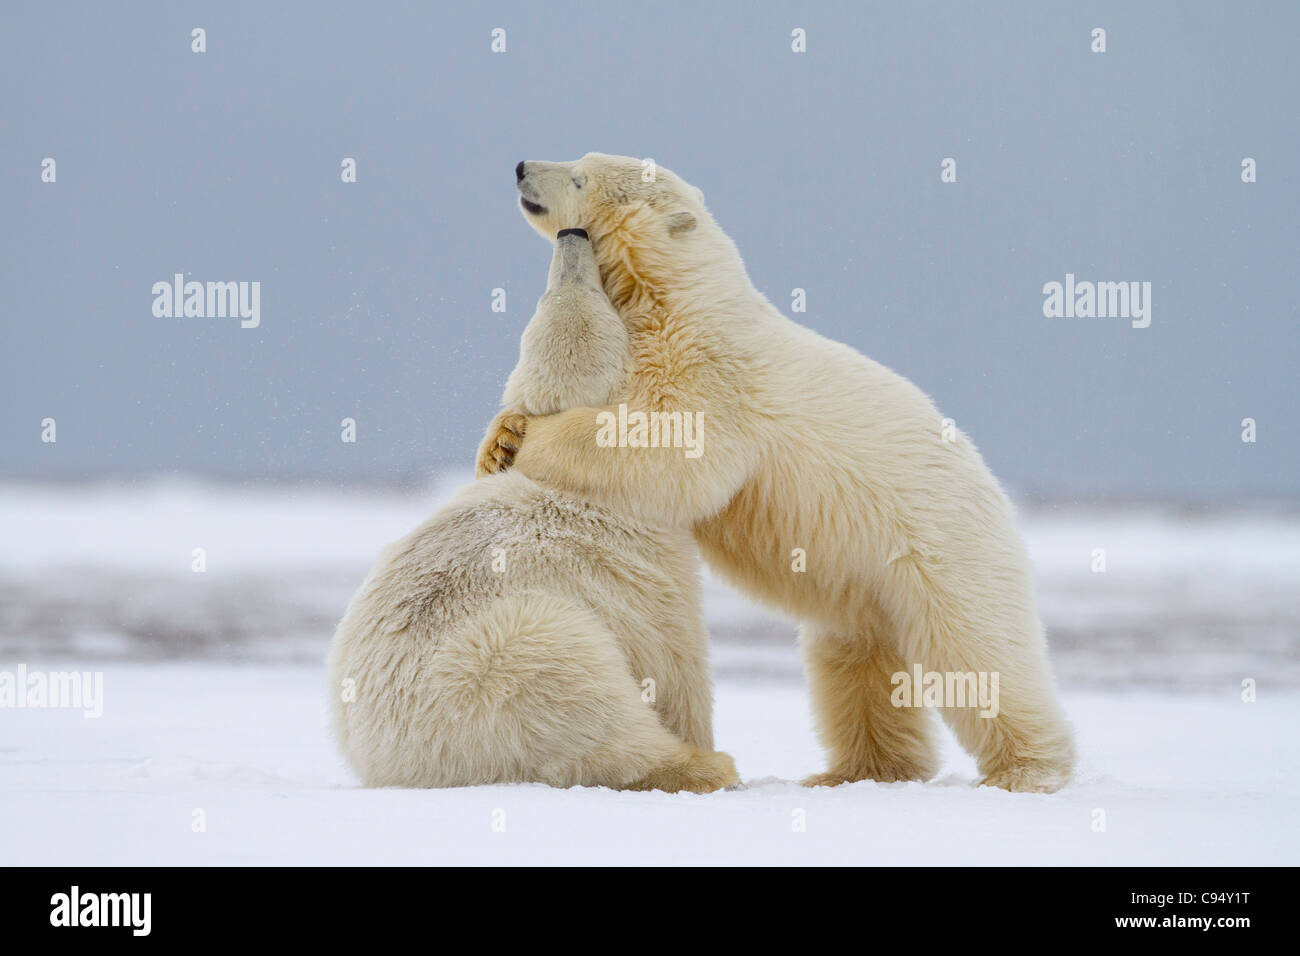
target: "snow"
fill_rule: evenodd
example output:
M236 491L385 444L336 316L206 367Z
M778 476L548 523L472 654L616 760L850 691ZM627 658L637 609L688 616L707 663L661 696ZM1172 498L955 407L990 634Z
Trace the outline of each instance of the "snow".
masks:
M432 791L363 790L352 780L328 739L323 668L294 665L235 666L189 663L118 663L105 669L105 713L97 721L68 710L8 710L0 727L0 862L5 865L376 864L1034 864L1295 864L1299 847L1294 821L1300 806L1300 695L1287 694L1247 704L1232 696L1074 693L1065 700L1080 737L1083 760L1080 780L1056 795L1025 795L976 787L972 761L948 738L943 770L933 783L880 785L869 782L809 791L794 781L822 767L802 688L774 682L719 682L716 715L717 744L735 756L745 782L741 789L701 796L511 785ZM1092 829L1096 810L1105 811L1105 832ZM195 810L205 814L206 830L194 832ZM807 829L794 829L799 810Z
M1300 619L1300 517L1293 510L1192 512L1172 507L1024 508L1018 517L1034 562L1056 672L1081 743L1078 781L1055 795L1021 795L975 787L974 763L945 732L945 766L930 783L803 789L796 781L825 767L812 727L792 625L706 577L706 598L717 687L716 743L735 757L745 783L741 789L704 796L500 786L444 791L366 791L357 786L329 739L323 657L334 623L379 548L421 522L465 475L449 475L420 492L386 492L274 486L238 487L184 481L62 486L0 485L0 670L102 671L103 715L95 720L66 709L0 709L0 865L509 863L732 864L801 863L925 865L949 863L1296 864L1300 789ZM1106 549L1107 571L1092 573L1092 549ZM1246 678L1258 682L1258 702L1240 700ZM193 548L205 549L207 571L191 571Z

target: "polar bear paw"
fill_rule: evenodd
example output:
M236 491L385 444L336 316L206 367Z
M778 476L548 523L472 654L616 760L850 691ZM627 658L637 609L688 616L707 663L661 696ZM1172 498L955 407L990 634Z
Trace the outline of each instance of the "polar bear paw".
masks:
M657 790L673 793L682 792L707 793L738 785L739 778L733 759L730 755L719 751L702 751L692 748L688 755L656 769L641 779L627 786L628 790Z
M1070 765L1057 765L1045 762L1034 762L1006 768L988 774L979 782L979 786L998 788L1012 792L1043 793L1053 793L1065 786L1072 777Z
M835 787L845 784L868 780L878 783L892 783L914 781L923 781L931 777L932 773L910 766L893 766L880 768L859 773L839 772L834 771L810 775L799 782L806 788L825 787Z
M476 477L482 477L506 470L513 464L514 458L522 444L527 420L526 416L512 412L501 412L494 419L488 429L479 451L476 463Z

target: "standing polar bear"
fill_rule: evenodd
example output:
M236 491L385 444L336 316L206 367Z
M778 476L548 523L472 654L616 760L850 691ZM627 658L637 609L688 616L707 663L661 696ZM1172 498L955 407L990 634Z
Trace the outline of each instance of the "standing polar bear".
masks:
M796 617L819 730L829 754L829 771L805 781L811 785L926 779L938 770L931 722L924 708L896 706L896 683L919 667L948 681L980 675L999 681L996 717L986 708L946 706L940 710L964 747L976 756L983 783L1016 791L1053 791L1070 779L1074 758L1072 736L1058 703L1032 589L1031 569L1006 497L969 439L960 433L944 441L942 418L927 396L900 375L783 317L751 284L735 245L706 211L701 193L662 167L631 158L590 154L575 162L522 162L515 168L521 204L527 221L548 237L559 224L579 223L590 232L604 288L630 330L633 368L620 395L606 406L491 424L478 462L481 473L510 465L544 485L660 524L691 526L706 561L740 589ZM602 447L592 440L596 415L622 404L628 409L704 414L712 429L701 457L689 458L672 448Z
M517 782L705 792L737 782L732 758L712 751L712 693L695 547L688 529L659 526L541 487L518 472L488 477L460 490L432 519L384 551L339 623L328 658L336 737L349 763L367 786L445 787ZM609 400L621 387L629 360L627 332L603 293L587 234L578 228L558 233L547 290L522 339L520 362L508 381L504 404L508 412L536 416ZM653 687L653 707L643 700L643 691Z

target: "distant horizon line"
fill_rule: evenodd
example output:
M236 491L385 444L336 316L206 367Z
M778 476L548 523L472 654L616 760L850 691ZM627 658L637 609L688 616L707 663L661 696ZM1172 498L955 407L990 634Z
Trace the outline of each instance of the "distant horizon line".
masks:
M473 464L406 469L387 477L376 475L343 475L304 471L290 474L236 475L228 472L175 469L137 470L109 470L48 474L24 473L7 468L0 469L0 489L22 487L72 488L97 486L127 488L167 484L204 486L227 491L241 487L409 493L425 493L473 480ZM1003 482L1009 498L1018 506L1041 507L1134 507L1159 505L1205 510L1300 510L1300 493L1285 492L1233 494L1216 491L1092 491L1076 488L1045 489L1023 487Z

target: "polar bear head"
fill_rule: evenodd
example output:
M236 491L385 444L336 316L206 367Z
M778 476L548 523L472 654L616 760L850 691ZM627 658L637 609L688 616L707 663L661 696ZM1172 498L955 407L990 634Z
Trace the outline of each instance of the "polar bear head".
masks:
M524 218L542 235L551 240L560 230L578 226L589 233L606 289L615 305L626 305L626 295L648 287L665 288L665 283L688 281L696 270L741 266L733 244L717 226L705 206L702 192L651 160L591 153L573 162L522 161L516 166L516 179Z

